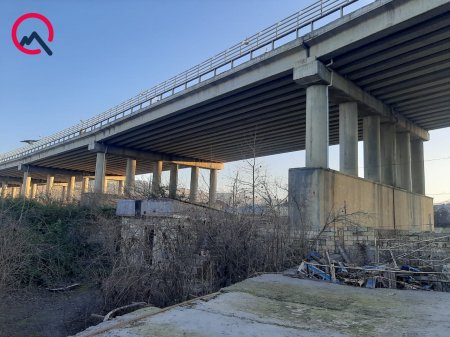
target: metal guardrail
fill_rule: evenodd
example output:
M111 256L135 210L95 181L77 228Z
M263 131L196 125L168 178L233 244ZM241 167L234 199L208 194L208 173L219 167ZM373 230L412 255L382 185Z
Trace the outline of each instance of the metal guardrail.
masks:
M245 39L239 43L176 76L171 78L104 112L74 126L42 139L29 146L23 147L0 155L0 163L16 160L41 150L46 149L82 136L88 133L93 133L131 115L138 114L146 108L194 85L216 76L239 65L300 37L301 31L310 28L305 34L315 29L314 24L328 16L337 13L342 17L347 6L359 2L360 6L352 9L351 12L363 6L364 1L356 0L319 0L313 4L267 28Z

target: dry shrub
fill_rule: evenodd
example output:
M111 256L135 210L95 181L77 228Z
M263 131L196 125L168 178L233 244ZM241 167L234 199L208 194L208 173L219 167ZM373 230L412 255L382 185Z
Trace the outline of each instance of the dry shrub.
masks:
M12 223L0 224L0 291L6 289L17 287L20 283L24 274L30 263L32 255L32 246L30 245L29 234L24 228Z
M212 212L202 216L193 215L188 219L166 219L141 221L137 226L125 225L120 241L121 252L117 254L111 274L103 283L102 287L108 307L115 307L135 301L145 301L161 307L184 301L194 297L209 293L249 277L259 272L271 272L283 270L300 262L302 252L289 229L285 219L275 218L259 218L240 216L217 212Z

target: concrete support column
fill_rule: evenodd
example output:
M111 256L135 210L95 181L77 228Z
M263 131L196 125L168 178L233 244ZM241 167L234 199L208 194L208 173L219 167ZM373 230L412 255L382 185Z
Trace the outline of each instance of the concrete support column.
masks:
M377 182L381 182L381 155L380 132L380 116L366 116L363 121L363 129L364 151L364 175L365 179L371 180Z
M31 199L36 199L37 195L37 189L38 185L36 184L32 184L31 187Z
M22 188L20 187L12 187L11 191L12 189L11 194L12 198L16 198L18 194L18 191Z
M66 200L67 190L67 186L62 186L61 199L62 203L63 202Z
M214 205L216 201L217 191L217 182L218 170L212 169L210 171L210 176L209 195L209 205L212 206Z
M178 178L178 166L177 164L173 164L170 169L170 174L169 193L169 198L176 199L177 194Z
M193 167L192 166L191 171L190 190L189 201L192 202L197 202L198 190L199 169L198 167Z
M2 198L6 198L8 193L8 184L6 182L2 182L1 185L1 196Z
M380 128L381 148L381 182L388 185L393 186L395 185L396 177L396 128L395 124L389 123L383 123Z
M53 188L54 181L54 177L50 175L47 175L46 184L46 193L47 197L51 197L51 193Z
M89 177L83 177L82 181L82 185L81 192L84 193L88 193L89 191L89 185L90 181Z
M67 193L67 202L72 202L74 197L75 187L76 178L75 176L71 176L69 179Z
M425 193L425 183L424 160L424 152L423 141L419 139L411 141L411 164L412 186L412 192L424 195Z
M118 194L120 195L124 195L124 182L123 180L119 180L118 183Z
M21 196L25 198L29 198L30 194L31 181L31 177L28 172L24 172L23 179L22 187L21 192Z
M306 150L306 167L317 167L328 168L328 161L329 127L328 122L329 116L328 89L328 85L319 84L307 86L306 93Z
M396 134L396 138L397 146L396 154L397 160L396 159L397 167L396 186L407 190L408 191L412 191L411 174L411 149L410 132L402 132Z
M125 185L124 190L127 195L133 194L134 193L135 185L136 165L136 160L134 159L128 158L127 161L126 170L126 174Z
M95 177L94 192L97 193L105 193L106 179L105 180L106 162L106 154L101 152L97 152L96 164Z
M152 184L152 194L157 195L159 196L161 191L161 177L162 173L163 163L162 161L158 161L154 163L153 175Z
M350 175L358 176L358 108L356 102L347 102L339 104L339 134L340 156L340 171Z

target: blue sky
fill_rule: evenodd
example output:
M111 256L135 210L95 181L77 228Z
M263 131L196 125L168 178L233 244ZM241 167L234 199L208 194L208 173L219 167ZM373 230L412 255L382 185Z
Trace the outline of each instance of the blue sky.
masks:
M3 0L0 4L0 93L2 126L0 148L1 153L21 146L20 140L46 136L77 123L81 120L100 113L142 91L177 74L295 12L314 1L308 0L177 0L158 1L80 0L65 1L23 0ZM29 12L38 12L49 18L55 28L55 40L50 46L54 53L51 58L44 54L32 56L23 54L16 49L11 40L11 28L17 17ZM431 132L432 140L426 144L427 193L434 195L437 201L450 200L450 178L447 173L450 159L430 160L450 157L448 143L449 129ZM271 174L286 179L288 167L301 167L304 162L304 154L297 152L262 159ZM29 21L20 27L19 36L28 34L31 28L45 36L46 28ZM332 168L338 168L338 147L331 147L330 162ZM221 185L226 186L226 179L239 164L233 164L221 173Z

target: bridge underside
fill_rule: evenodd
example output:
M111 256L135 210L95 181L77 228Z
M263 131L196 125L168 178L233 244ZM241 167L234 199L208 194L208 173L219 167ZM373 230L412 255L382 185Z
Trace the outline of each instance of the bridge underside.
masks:
M21 178L24 172L16 170L19 164L29 164L40 168L67 169L93 176L98 170L98 151L88 151L89 144L96 141L106 148L105 176L126 176L131 160L137 157L122 155L128 153L140 153L134 173L139 174L172 169L174 160L162 160L161 167L155 166L155 154L183 158L183 162L224 163L249 158L307 149L308 127L307 88L312 84L327 85L327 144L342 144L342 103L355 102L357 111L353 141L363 140L369 145L371 125L394 125L394 134L408 134L408 141L423 141L428 139L427 131L450 126L450 6L448 2L440 6L438 0L429 2L430 9L423 10L424 2L412 0L399 3L384 0L385 5L373 4L349 17L345 17L292 42L177 94L130 117L92 135L84 136L65 147L46 150L28 157L0 164L0 176ZM295 74L297 68L316 60L331 75L330 79L316 83L300 83ZM394 185L394 178L373 177L371 172L365 172L366 178ZM33 179L46 179L46 173L30 173ZM365 152L366 167L373 166L373 159ZM125 150L108 154L108 146ZM404 9L409 5L410 12L417 11L408 17ZM407 183L401 181L398 186L408 190ZM67 181L67 175L56 175L58 179ZM423 194L423 187L416 191ZM380 120L371 120L374 115ZM154 155L145 158L146 153ZM178 165L182 168L192 165Z

